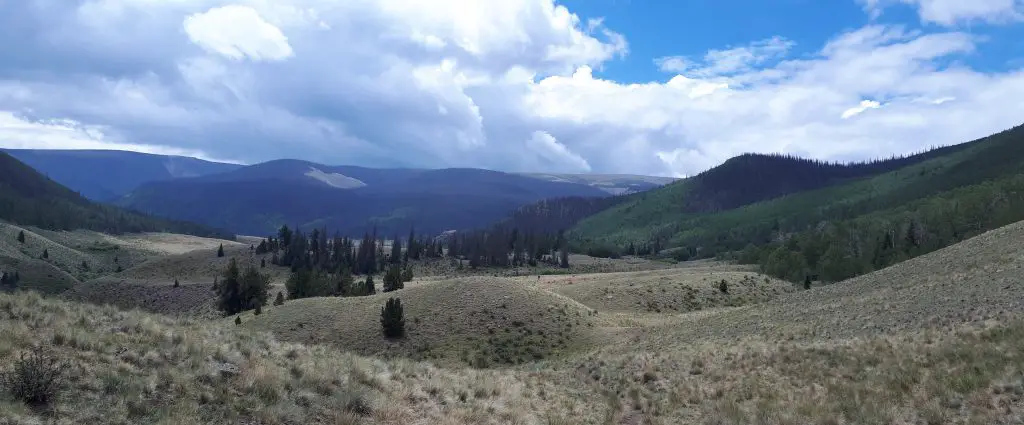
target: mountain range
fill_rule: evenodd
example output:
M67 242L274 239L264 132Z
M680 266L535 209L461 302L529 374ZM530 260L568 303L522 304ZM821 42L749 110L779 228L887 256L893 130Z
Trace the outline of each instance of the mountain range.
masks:
M433 169L380 169L348 165L332 166L297 160L283 159L248 166L207 161L194 158L118 151L60 150L8 150L7 152L51 178L88 198L159 216L190 221L245 234L267 235L282 225L293 225L301 228L326 227L352 236L375 229L383 234L404 233L412 227L430 233L484 226L501 219L519 207L544 199L568 197L604 197L647 190L675 180L671 178L627 175L594 175L511 173L469 168Z

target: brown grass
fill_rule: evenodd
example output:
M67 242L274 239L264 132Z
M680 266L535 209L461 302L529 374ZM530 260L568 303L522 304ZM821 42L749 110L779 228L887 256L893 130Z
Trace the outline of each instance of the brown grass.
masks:
M503 278L466 278L446 281L411 282L402 290L365 297L337 298L313 298L287 301L284 305L266 307L260 316L242 315L243 326L269 331L286 341L331 345L365 355L427 359L443 364L466 364L481 367L526 363L568 355L594 345L598 335L592 311L576 302ZM406 324L406 339L390 341L381 337L380 310L390 296L402 299Z
M0 422L227 423L309 423L736 424L1020 424L1024 420L1024 223L1018 223L914 260L846 282L802 291L720 263L684 264L671 269L600 275L464 278L419 277L400 291L363 298L290 300L282 306L267 306L261 315L243 314L241 327L228 318L201 322L44 299L30 294L0 295L0 367L35 342L49 342L74 365L69 386L51 413L40 413L14 401L0 401ZM408 339L389 343L380 335L379 310L388 296L400 296L406 309ZM678 309L637 308L636 300L675 302ZM729 297L715 293L721 277L729 281ZM489 359L489 369L464 367L479 358ZM691 287L697 288L699 304L684 304ZM606 290L616 291L610 300L601 294Z

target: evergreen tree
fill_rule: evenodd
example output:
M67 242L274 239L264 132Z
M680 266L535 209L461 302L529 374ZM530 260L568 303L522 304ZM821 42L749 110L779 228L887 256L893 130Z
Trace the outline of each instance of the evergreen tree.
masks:
M402 260L402 247L401 242L396 234L393 240L391 249L391 253L389 259L390 264L400 264Z
M219 284L215 283L218 295L218 308L228 315L236 314L243 311L265 305L269 298L270 280L268 276L261 274L257 268L251 265L247 266L244 273L240 271L236 259L231 258Z
M49 258L48 249L44 249L43 254L42 252L42 257L43 259L47 259Z
M367 295L372 295L376 293L375 285L373 280L373 276L369 274L366 278L364 285L365 285L365 290Z
M84 271L89 271L89 268L88 263L84 260L83 260L80 266Z
M220 245L217 252L217 257L224 257L224 251L223 244L220 244Z
M273 303L274 306L278 306L283 305L284 301L283 292L279 291Z
M257 304L254 309L253 314L255 315L259 315L262 313L262 309L261 305Z
M17 241L21 243L25 243L25 235L23 229L21 232L20 230L17 236Z
M242 311L243 298L241 288L241 274L236 260L233 257L229 262L227 268L224 272L217 288L218 298L218 308L226 314L231 315L236 314Z
M266 266L266 260L265 258L261 258L260 265L261 268L265 268Z
M729 290L728 286L728 282L724 279L722 280L721 280L719 284L719 288L720 292L724 294L728 294L728 290Z
M382 306L380 322L381 322L383 333L387 338L401 338L404 334L404 325L405 325L403 308L399 298L389 298L383 308Z
M240 316L236 316L235 323L236 325L240 325L242 323L241 320Z
M173 288L174 287L176 288L180 286L178 279L175 279L173 284Z
M123 270L121 265L117 265L115 273L121 273Z
M412 281L414 277L413 272L411 265L407 265L403 271L401 276L402 282L408 282Z
M391 265L388 269L383 279L383 292L389 292L404 288L404 285L400 269L398 265Z
M809 290L811 288L812 282L810 274L805 277L804 284L804 288L805 290Z
M335 290L335 296L347 296L353 289L354 278L348 268L343 266L339 272L337 278L337 284Z

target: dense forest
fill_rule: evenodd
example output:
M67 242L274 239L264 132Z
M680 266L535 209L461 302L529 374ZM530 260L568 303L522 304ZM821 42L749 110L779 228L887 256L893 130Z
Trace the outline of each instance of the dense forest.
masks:
M233 234L192 223L158 218L112 206L92 202L40 174L32 168L5 153L0 152L0 219L23 225L31 225L50 230L64 230L85 229L114 234L136 232L170 232L228 239L235 239Z
M678 212L672 222L656 222L644 229L618 233L619 239L592 238L595 223L587 219L574 231L572 243L578 250L601 243L612 244L627 250L630 244L644 244L667 248L676 259L723 257L760 265L770 274L792 280L803 280L810 275L828 281L836 281L881 268L909 258L941 248L982 232L1024 218L1024 127L1018 127L971 143L921 155L930 159L884 173L821 189L803 192L712 214ZM621 205L597 217L598 221L613 219Z

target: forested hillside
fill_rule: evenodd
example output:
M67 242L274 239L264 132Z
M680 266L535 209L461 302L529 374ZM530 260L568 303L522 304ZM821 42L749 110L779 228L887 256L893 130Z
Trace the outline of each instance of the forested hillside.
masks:
M670 213L667 206L673 195L686 196L685 186L689 181L641 195L634 201L619 205L582 221L572 232L572 243L579 249L597 245L610 245L628 250L629 245L655 245L661 248L675 248L673 255L680 259L735 255L741 261L762 265L770 274L800 281L813 274L824 280L835 281L881 268L910 257L935 250L990 229L1024 218L1024 127L1017 127L980 140L898 160L896 164L910 164L896 170L819 189L801 192L741 207L710 213L682 208L685 202L674 202L679 209ZM771 180L765 176L751 175L750 181Z
M0 219L17 224L35 226L46 229L58 230L86 229L110 233L161 231L233 239L233 234L191 223L157 218L111 206L95 203L45 177L30 167L5 153L0 152Z

